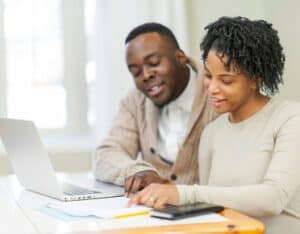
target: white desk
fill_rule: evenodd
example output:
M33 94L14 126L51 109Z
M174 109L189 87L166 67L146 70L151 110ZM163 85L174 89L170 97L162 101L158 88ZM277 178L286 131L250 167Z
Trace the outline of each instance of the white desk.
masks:
M0 227L1 233L38 233L37 231L27 218L23 212L12 197L11 197L4 184L3 185L3 180L1 180L0 187L0 210L1 208L0 215Z
M31 192L27 191L23 189L14 175L0 177L0 233L79 233L106 233L107 230L110 233L165 233L171 232L174 233L193 233L197 230L201 233L232 233L234 232L244 234L259 234L263 233L264 228L263 224L253 219L231 210L227 208L221 215L225 217L227 221L211 223L198 219L190 220L186 219L174 222L165 220L163 221L145 216L140 216L132 218L116 220L104 220L96 218L84 219L80 219L69 221L63 221L45 214L38 210L49 202L57 202L57 200ZM65 178L74 182L79 185L84 185L90 188L97 187L97 182L86 174L74 174ZM153 228L149 227L156 226Z
M57 200L28 191L25 190L19 183L17 179L14 175L0 177L0 222L0 227L1 233L57 233L92 231L102 230L104 225L102 221L96 218L92 219L79 219L75 221L63 221L45 214L37 210L49 202L57 202ZM86 174L76 174L68 176L62 174L59 176L76 181L76 185L84 185L88 187L97 187L95 180ZM4 227L5 232L3 230Z

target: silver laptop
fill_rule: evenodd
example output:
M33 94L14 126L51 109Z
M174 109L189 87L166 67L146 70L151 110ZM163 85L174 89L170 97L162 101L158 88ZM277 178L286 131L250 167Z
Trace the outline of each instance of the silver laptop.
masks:
M113 197L124 195L123 188L118 186L101 182L97 183L97 189L88 189L59 181L51 164L48 154L43 145L40 138L36 127L32 121L0 118L0 136L12 165L13 170L20 182L26 189L61 200L67 201Z

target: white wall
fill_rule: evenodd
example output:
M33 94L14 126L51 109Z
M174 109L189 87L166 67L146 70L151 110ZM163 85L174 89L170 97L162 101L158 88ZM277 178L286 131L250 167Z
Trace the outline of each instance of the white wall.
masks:
M228 0L224 1L220 0L209 0L211 1L203 0L188 0L188 17L189 33L191 52L190 50L191 55L197 58L200 58L200 50L199 48L200 42L205 33L204 27L208 24L223 16L243 16L247 17L251 19L264 18L264 6L262 0L242 0L244 1L236 0Z
M300 91L297 90L300 86L300 70L298 66L300 58L300 26L299 28L300 16L299 12L300 6L300 2L296 0L246 0L242 1L238 0L226 0L228 1L214 0L209 1L203 0L190 0L188 6L189 18L188 18L190 38L189 42L191 46L190 54L199 59L199 43L204 34L204 26L222 16L244 16L253 19L264 19L273 24L275 29L278 31L286 56L286 61L284 75L284 85L280 87L280 97L288 99L300 100Z
M265 0L264 2L265 16L268 21L271 22L278 31L286 56L285 70L284 75L284 84L280 90L280 96L286 98L291 99L295 99L300 100L300 71L299 67L300 53L300 28L299 24L300 20L300 16L299 12L300 6L300 2L296 0Z

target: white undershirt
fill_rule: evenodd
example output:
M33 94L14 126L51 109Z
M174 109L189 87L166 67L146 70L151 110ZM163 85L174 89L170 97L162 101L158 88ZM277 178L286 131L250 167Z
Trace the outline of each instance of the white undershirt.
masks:
M188 125L188 122L196 90L195 81L196 73L190 68L190 75L188 83L184 91L178 98L162 108L160 111L158 122L158 149L160 156L170 162L175 162L179 148L185 138Z

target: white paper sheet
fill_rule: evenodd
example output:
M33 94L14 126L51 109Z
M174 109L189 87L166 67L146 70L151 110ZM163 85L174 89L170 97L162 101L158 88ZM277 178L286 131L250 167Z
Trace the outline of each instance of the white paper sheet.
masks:
M229 220L220 215L215 213L203 215L198 216L175 221L153 218L148 215L135 216L124 218L117 219L111 218L118 215L134 213L137 212L150 211L150 208L143 206L139 206L127 207L128 198L122 197L115 197L117 198L98 199L82 201L66 202L62 202L48 203L48 207L54 208L64 213L78 217L90 216L92 215L105 219L98 219L99 224L101 224L101 228L103 229L126 228L143 227L161 226L179 224L204 223L215 222L222 222Z
M137 206L127 207L128 199L124 197L115 197L117 198L97 199L85 201L63 202L58 202L48 203L46 206L60 211L69 215L81 217L90 216L96 216L100 218L116 218L122 216L141 215L149 212L151 209L145 206Z
M118 229L136 228L149 227L154 227L172 225L188 224L199 223L206 223L223 222L228 221L228 219L220 215L215 213L214 213L202 215L197 216L183 219L179 220L168 220L153 218L149 216L139 216L121 219L106 219L100 220L98 221L101 226L101 230Z

